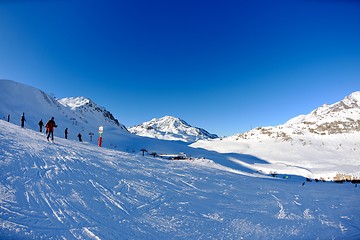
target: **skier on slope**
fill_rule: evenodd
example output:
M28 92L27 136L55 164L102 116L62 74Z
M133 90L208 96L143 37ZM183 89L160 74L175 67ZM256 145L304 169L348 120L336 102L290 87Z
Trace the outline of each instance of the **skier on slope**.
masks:
M47 138L48 142L49 140L50 134L52 138L52 141L54 141L54 135L53 137L54 129L54 128L58 127L57 126L54 120L54 117L53 117L47 122L46 127L48 133Z
M21 117L21 127L24 128L24 122L26 121L25 118L24 112Z
M82 142L82 136L79 132L78 137L80 142Z
M66 128L65 131L65 139L69 138L68 137L68 128Z
M41 119L38 124L39 124L39 128L41 133L42 133L42 129L44 125L42 119Z

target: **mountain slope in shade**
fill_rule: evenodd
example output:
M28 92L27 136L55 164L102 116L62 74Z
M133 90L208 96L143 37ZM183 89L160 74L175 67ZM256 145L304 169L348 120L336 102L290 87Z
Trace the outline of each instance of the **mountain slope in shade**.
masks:
M169 140L178 140L186 142L194 142L200 140L206 140L218 138L217 134L211 134L205 130L201 128L191 126L183 120L172 116L167 116L160 118L155 118L149 121L133 127L129 128L129 131L137 135L155 138Z

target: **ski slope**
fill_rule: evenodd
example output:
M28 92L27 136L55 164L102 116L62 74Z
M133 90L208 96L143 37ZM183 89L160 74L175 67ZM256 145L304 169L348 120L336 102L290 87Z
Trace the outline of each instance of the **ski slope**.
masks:
M360 188L350 183L338 184L327 182L304 182L303 177L275 178L252 177L219 166L209 159L196 159L192 161L171 161L97 147L91 144L57 138L55 144L46 141L43 134L0 120L0 239L205 239L360 239L360 209L357 204L360 194Z
M0 96L0 118L5 120L10 115L10 122L19 125L21 113L25 112L25 128L39 131L38 122L42 118L45 124L51 117L55 117L55 121L58 126L55 130L55 140L64 137L65 127L69 130L69 140L76 141L78 133L82 133L82 138L85 142L96 145L99 125L104 127L103 146L109 148L130 153L139 153L141 149L146 149L148 154L154 153L166 155L175 155L181 152L193 157L211 159L212 167L238 173L252 175L257 172L267 174L275 172L283 174L297 175L314 179L333 180L338 174L342 174L359 179L360 175L359 157L360 153L359 143L360 135L360 92L355 92L341 101L330 105L324 105L307 115L303 115L290 120L286 124L273 127L261 127L242 134L220 139L192 142L198 139L200 129L190 128L182 120L171 117L166 117L155 121L155 125L151 124L142 126L153 128L164 137L156 137L175 140L193 139L189 141L169 141L153 138L157 136L144 137L131 134L109 111L84 97L56 99L40 90L11 80L0 80L0 89L4 90ZM178 138L174 138L174 134L180 134Z

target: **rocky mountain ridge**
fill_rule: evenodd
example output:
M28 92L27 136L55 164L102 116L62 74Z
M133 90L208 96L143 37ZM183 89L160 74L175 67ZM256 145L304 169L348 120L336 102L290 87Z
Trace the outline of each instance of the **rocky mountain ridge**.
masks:
M342 133L360 132L360 91L356 91L346 97L342 100L330 105L326 104L322 105L306 115L301 115L291 119L282 125L266 127L259 127L244 133L235 135L236 138L248 139L257 138L261 138L258 136L266 136L284 141L288 141L292 140L294 135L303 135L308 134L321 135L344 134Z

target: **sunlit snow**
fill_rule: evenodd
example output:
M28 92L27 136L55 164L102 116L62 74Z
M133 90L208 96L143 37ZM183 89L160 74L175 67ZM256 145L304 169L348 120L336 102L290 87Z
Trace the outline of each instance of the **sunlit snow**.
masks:
M0 80L0 86L3 92L0 96L0 216L0 239L229 239L360 239L360 209L356 203L360 197L358 184L348 182L334 183L335 177L344 177L348 180L360 178L359 156L360 132L357 127L360 120L358 92L337 103L323 106L307 115L295 118L283 125L272 127L260 127L245 133L225 138L194 142L172 141L138 136L129 132L110 112L84 97L62 99L61 103L40 90L11 81ZM55 143L48 142L44 132L39 133L38 120L43 119L44 123L53 116L58 126L55 130ZM104 126L104 148L97 147L98 126ZM173 161L158 157L181 154L187 159ZM24 111L26 119L25 128L20 128L20 116ZM69 128L69 139L64 139L64 128ZM83 135L84 143L77 140L78 132Z

